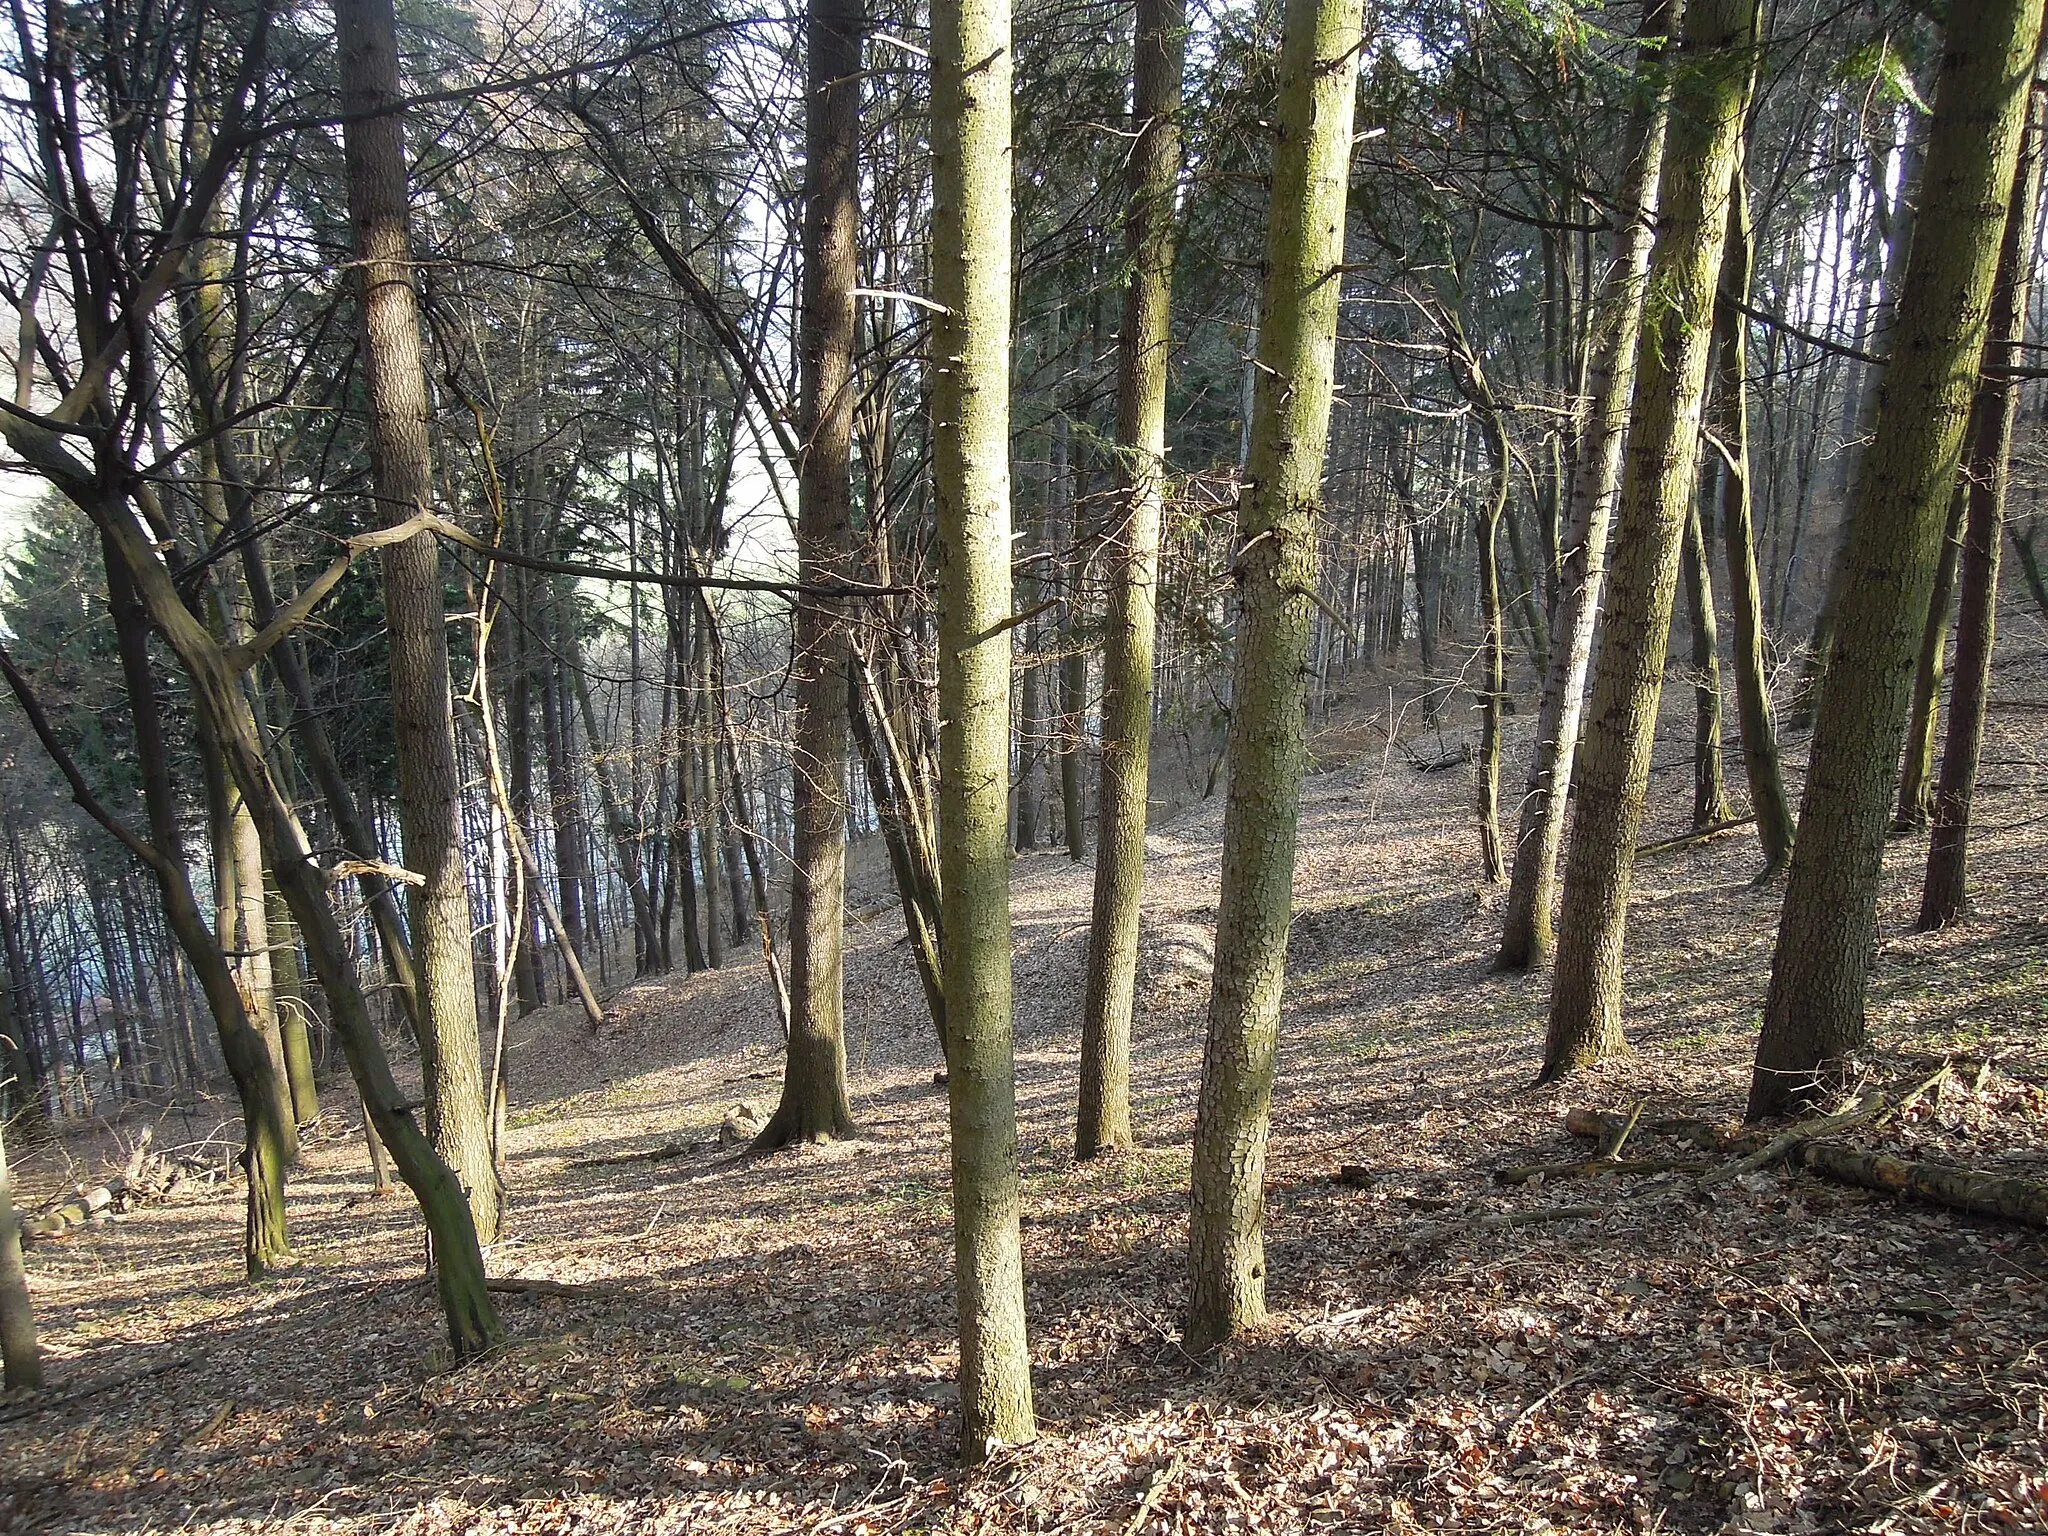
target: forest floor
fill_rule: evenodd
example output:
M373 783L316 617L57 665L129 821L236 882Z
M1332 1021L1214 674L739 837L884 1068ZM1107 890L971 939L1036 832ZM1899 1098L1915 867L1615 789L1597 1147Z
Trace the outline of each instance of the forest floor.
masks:
M2048 1241L2040 1234L1771 1170L1705 1190L1687 1173L1501 1188L1496 1167L1586 1155L1560 1125L1575 1104L1734 1120L1742 1107L1780 893L1748 888L1758 857L1746 831L1644 860L1630 922L1627 1020L1635 1055L1533 1092L1546 982L1489 975L1499 896L1479 884L1466 774L1420 772L1383 738L1388 682L1363 675L1319 735L1306 793L1268 1192L1271 1322L1209 1361L1178 1348L1190 1144L1216 887L1220 797L1159 825L1150 847L1135 1094L1140 1150L1078 1167L1069 1153L1090 870L1051 852L1020 858L1014 878L1018 1068L1030 1320L1041 1440L958 1473L945 1096L900 926L880 891L854 924L848 982L849 1055L863 1140L749 1161L718 1145L721 1118L741 1101L772 1108L779 1052L758 963L623 990L599 1039L559 1007L520 1022L512 1039L509 1234L490 1255L494 1274L569 1282L575 1293L503 1295L505 1350L452 1370L407 1198L368 1199L363 1143L340 1114L291 1188L299 1268L254 1287L238 1278L236 1193L168 1201L29 1254L53 1388L0 1412L0 1531L374 1532L1419 1531L2000 1531L2048 1528ZM2012 625L1986 762L1972 917L1937 936L1908 936L1925 838L1893 845L1871 1007L1873 1074L1894 1082L1953 1058L1967 1065L1881 1140L1973 1166L2048 1173L2048 644ZM1684 828L1689 692L1673 677L1649 838ZM43 1152L22 1171L31 1195L66 1176ZM1564 1206L1583 1214L1516 1227L1484 1218ZM680 1140L696 1149L662 1161L616 1160ZM1367 1188L1332 1182L1346 1163L1374 1171Z

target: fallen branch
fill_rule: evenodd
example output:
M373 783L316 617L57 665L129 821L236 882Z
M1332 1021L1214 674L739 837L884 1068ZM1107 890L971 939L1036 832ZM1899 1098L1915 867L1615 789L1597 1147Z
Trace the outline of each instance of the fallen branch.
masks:
M1753 814L1710 824L1681 835L1640 846L1635 854L1638 859L1665 852L1674 851L1713 839L1721 835L1753 824L1758 818Z
M199 1357L191 1353L182 1353L163 1360L97 1380L55 1395L39 1395L20 1405L0 1412L0 1423L10 1422L54 1409L99 1393L120 1388L191 1364Z
M1694 1159L1624 1159L1596 1156L1585 1160L1513 1166L1497 1169L1494 1174L1495 1181L1505 1186L1519 1186L1537 1181L1576 1177L1596 1177L1607 1174L1650 1175L1679 1172L1701 1172L1709 1165Z
M582 1298L616 1289L610 1282L580 1283L562 1282L543 1278L493 1277L486 1280L486 1289L494 1293L541 1296L555 1298Z
M644 1162L655 1163L692 1155L707 1148L711 1143L705 1140L694 1140L689 1142L673 1141L652 1149L638 1152L575 1160L564 1165L571 1169L608 1168Z
M1649 1121L1637 1127L1638 1133L1675 1138L1684 1141L1705 1152L1726 1153L1741 1138L1730 1138L1707 1121L1692 1117L1674 1117ZM1586 1139L1601 1140L1616 1134L1626 1118L1617 1112L1574 1107L1565 1117L1565 1128L1568 1134Z
M1844 1183L1881 1192L1898 1194L1949 1208L2048 1229L2048 1184L2035 1180L1982 1172L1952 1165L1910 1160L1884 1153L1863 1151L1832 1141L1809 1141L1801 1148L1798 1161L1804 1167Z
M1908 1110L1920 1097L1948 1077L1952 1067L1946 1062L1894 1101L1885 1090L1871 1089L1851 1108L1831 1114L1800 1121L1764 1144L1761 1148L1712 1170L1701 1178L1702 1187L1715 1186L1774 1163L1796 1160L1800 1148L1810 1141L1831 1136L1852 1128L1876 1128Z

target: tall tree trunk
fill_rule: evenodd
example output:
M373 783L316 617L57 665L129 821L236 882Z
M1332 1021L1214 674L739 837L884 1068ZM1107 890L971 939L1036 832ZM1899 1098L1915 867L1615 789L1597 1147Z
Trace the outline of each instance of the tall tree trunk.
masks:
M172 768L148 653L149 633L146 615L132 576L112 541L102 540L110 606L134 732L134 746L155 858L145 858L157 883L166 922L201 983L244 1117L243 1165L246 1177L244 1256L246 1271L254 1279L291 1258L285 1199L285 1170L298 1150L288 1083L279 1081L280 1065L251 1017L249 1005L215 934L208 931L190 883L172 777ZM217 736L202 723L198 734L204 751L221 758Z
M1723 704L1716 609L1712 581L1709 530L1701 525L1711 519L1706 487L1717 477L1703 476L1699 493L1689 502L1682 554L1683 580L1687 596L1691 651L1691 668L1695 699L1693 827L1698 830L1726 820L1732 815L1726 789L1722 741Z
M1687 510L1696 503L1698 438L1712 338L1712 310L1723 259L1734 173L1740 165L1744 116L1753 71L1755 0L1690 0L1676 66L1658 199L1658 230L1647 284L1659 307L1646 315L1638 347L1637 380L1605 602L1605 629L1575 786L1577 805L1568 858L1543 1070L1545 1080L1627 1048L1621 1029L1622 956L1635 848L1645 800Z
M436 1149L464 1185L482 1242L496 1240L502 1196L491 1152L478 1026L470 908L460 821L460 778L452 719L444 599L438 541L424 531L381 552L404 860L422 882L410 888L427 1121ZM350 214L357 262L362 362L369 405L368 439L375 498L382 516L393 525L433 505L427 400L419 309L409 249L407 171L395 22L391 0L336 0L336 20Z
M1955 673L1951 689L1949 725L1932 812L1932 830L1917 927L1924 932L1961 916L1967 896L1967 856L1971 806L1981 755L1994 643L2002 532L2010 483L2010 457L2022 386L2016 378L1988 371L1978 387L1970 427L1970 458L1966 476L1969 510L1964 534ZM2022 362L2034 266L2033 240L2041 187L2043 111L2037 95L2016 172L1984 360L1992 366Z
M802 381L798 502L799 579L813 584L853 575L849 517L854 416L861 53L865 14L860 0L811 0L808 14L803 235ZM794 620L795 714L791 754L793 835L790 910L790 1029L780 1103L754 1144L759 1148L827 1140L853 1132L844 1043L844 905L849 638L844 616L831 601L799 596Z
M46 449L40 457L60 465L54 473L115 549L157 629L165 635L185 668L202 728L215 740L257 823L267 860L303 937L367 1109L419 1204L434 1252L437 1284L454 1354L465 1361L493 1347L503 1335L488 1294L475 1221L461 1184L414 1122L411 1107L395 1080L348 950L347 940L329 902L327 884L297 820L274 784L233 663L204 626L187 611L165 561L121 500L71 469L70 455Z
M2041 28L2042 0L1986 0L1949 11L1918 226L1895 320L1896 342L1882 383L1874 439L1863 460L1851 517L1834 641L1821 696L1748 1108L1754 1119L1806 1101L1864 1039L1864 1004L1889 805L1896 779L1914 649L1928 605L1939 543L1973 400Z
M1362 0L1287 0L1279 66L1279 97L1247 481L1240 505L1235 575L1239 594L1214 976L1193 1149L1187 1346L1202 1352L1230 1338L1264 1317L1263 1184L1292 883L1305 728L1304 668L1316 585L1316 525L1331 403L1355 90L1362 23Z
M1636 361L1668 109L1663 83L1665 47L1680 0L1645 0L1636 66L1637 96L1626 130L1620 218L1593 323L1594 341L1586 382L1587 412L1575 450L1551 632L1554 638L1539 704L1531 768L1521 806L1496 969L1513 972L1541 968L1553 955L1556 876L1605 575L1609 526L1621 479L1622 450L1635 386Z
M1131 269L1118 348L1117 507L1105 625L1096 863L1085 981L1076 1154L1080 1158L1132 1146L1129 1098L1130 1051L1147 814L1160 535L1164 498L1167 382L1174 250L1174 201L1182 166L1180 114L1186 49L1185 0L1138 0L1134 39L1133 144L1127 174L1126 250Z
M948 1082L964 1456L977 1462L996 1446L1035 1437L1023 1287L1014 1078L1007 812L1010 713L1011 528L1008 407L1011 288L1011 20L1009 0L935 0L931 18L932 167L931 282L939 309L932 325L931 433L939 550L939 838L944 911L942 949L951 1056Z
M1762 592L1756 561L1752 508L1746 377L1746 318L1733 301L1747 302L1751 281L1751 241L1746 192L1739 167L1731 195L1728 237L1715 309L1715 371L1709 430L1721 456L1720 507L1731 616L1739 717L1746 775L1764 857L1759 884L1775 878L1789 860L1794 828L1780 757L1766 666Z

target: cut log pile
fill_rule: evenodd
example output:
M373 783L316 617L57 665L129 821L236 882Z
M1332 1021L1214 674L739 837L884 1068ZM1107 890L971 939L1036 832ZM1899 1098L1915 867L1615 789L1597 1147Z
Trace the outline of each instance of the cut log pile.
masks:
M153 1150L153 1132L145 1127L124 1166L97 1185L79 1184L46 1202L35 1213L24 1215L20 1232L24 1243L64 1236L83 1227L164 1199L181 1190L212 1187L233 1177L234 1167L212 1143L201 1143L194 1149Z

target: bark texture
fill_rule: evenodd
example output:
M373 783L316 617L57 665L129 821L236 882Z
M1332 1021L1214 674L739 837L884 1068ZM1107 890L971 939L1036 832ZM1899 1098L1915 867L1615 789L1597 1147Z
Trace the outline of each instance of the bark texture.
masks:
M1756 560L1748 429L1746 319L1731 300L1747 303L1751 283L1752 249L1746 190L1737 171L1715 317L1714 395L1708 426L1722 459L1719 500L1733 634L1733 655L1744 766L1765 859L1759 882L1777 877L1789 859L1795 830L1782 770L1766 660L1762 588Z
M1264 1317L1263 1182L1295 857L1295 839L1304 749L1307 655L1316 586L1316 520L1328 436L1362 0L1287 0L1279 70L1279 102L1250 444L1236 552L1237 622L1215 962L1194 1142L1190 1223L1189 1349L1209 1350Z
M1692 0L1677 59L1658 201L1660 212L1637 362L1637 381L1605 603L1605 630L1576 777L1577 812L1570 845L1543 1070L1545 1080L1627 1048L1621 1025L1623 947L1635 849L1644 805L1685 523L1695 498L1698 443L1717 289L1754 60L1754 0Z
M495 1240L500 1222L500 1190L491 1150L477 1017L470 903L464 866L458 761L454 737L440 556L437 539L425 532L385 548L381 556L405 864L422 878L410 891L427 1121L436 1149L463 1182L483 1242ZM395 20L390 0L337 0L336 15L345 147L350 213L354 236L372 476L380 520L394 525L431 505L432 491L424 356L409 245L407 177Z
M797 528L800 580L816 584L853 575L849 517L855 396L853 368L856 318L860 69L863 16L860 0L811 0L809 11L803 233L803 307L800 319L802 458L799 465ZM800 598L793 633L796 711L792 751L793 849L789 935L790 1028L780 1103L755 1143L760 1148L850 1135L854 1127L846 1080L843 965L849 638L844 616L829 599Z
M1540 698L1530 774L1521 804L1496 969L1513 972L1541 968L1553 955L1556 875L1605 575L1608 539L1635 382L1636 356L1669 104L1660 83L1670 33L1683 0L1645 0L1636 70L1639 104L1628 121L1620 219L1593 322L1593 343L1585 388L1588 414L1581 428L1570 485L1551 631L1554 640Z
M1118 357L1118 523L1109 540L1113 564L1105 621L1096 865L1085 986L1076 1156L1082 1158L1132 1145L1129 1098L1130 1050L1147 816L1160 533L1164 497L1167 374L1174 249L1174 201L1182 165L1180 113L1186 46L1185 0L1140 0L1137 6L1132 127L1136 136L1128 172L1127 253L1131 266Z
M1995 636L2002 539L2010 480L2010 457L2021 392L2017 379L1988 372L1977 388L1970 429L1970 454L1964 484L1968 505L1961 549L1961 589L1948 731L1932 805L1932 828L1917 928L1927 931L1962 915L1967 897L1967 860L1971 804L1981 757ZM2031 247L2040 197L2044 111L2037 98L2022 148L2002 247L1985 360L1990 365L2021 363L2031 296L2034 255Z
M1875 436L1862 460L1852 506L1835 631L1821 695L1748 1107L1752 1119L1803 1102L1864 1039L1864 1006L1888 813L1897 775L1913 663L1986 338L1992 294L2041 26L2042 0L1988 0L1950 10L1914 240L1895 318L1894 346L1880 388Z
M933 477L938 536L939 846L957 1293L960 1333L963 1454L970 1461L1035 1436L1022 1267L1014 1077L1008 827L1011 638L1005 626L1012 606L1008 380L1011 297L1011 15L1008 0L937 0L932 9L932 286L938 306L931 341Z

